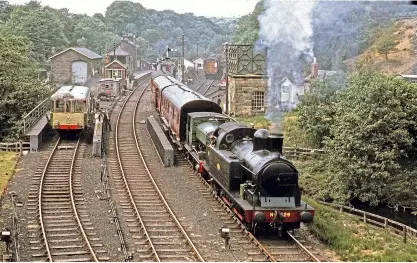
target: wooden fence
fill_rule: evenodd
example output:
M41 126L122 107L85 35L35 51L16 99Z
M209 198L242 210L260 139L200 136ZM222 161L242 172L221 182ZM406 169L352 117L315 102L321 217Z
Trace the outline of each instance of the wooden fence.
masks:
M18 141L20 142L10 143L0 143L0 151L15 152L19 152L21 155L24 150L30 150L30 142L26 142Z
M315 155L319 155L324 153L325 151L321 149L313 149L305 148L287 147L283 147L283 151L285 156L289 158L309 157L313 157Z
M318 202L324 205L329 206L340 211L353 215L362 219L364 223L370 224L377 227L385 229L390 232L395 234L402 235L405 243L407 242L407 238L410 237L416 239L417 237L417 230L406 225L390 219L374 214L361 210L337 204L330 203L324 202Z

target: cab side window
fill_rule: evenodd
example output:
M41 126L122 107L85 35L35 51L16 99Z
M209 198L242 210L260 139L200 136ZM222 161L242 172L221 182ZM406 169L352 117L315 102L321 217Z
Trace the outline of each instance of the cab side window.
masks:
M64 102L61 100L56 100L55 103L55 112L64 112Z

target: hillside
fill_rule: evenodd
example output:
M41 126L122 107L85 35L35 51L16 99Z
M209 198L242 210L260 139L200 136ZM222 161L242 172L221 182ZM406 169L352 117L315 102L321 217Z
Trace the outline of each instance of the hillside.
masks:
M375 46L373 45L369 47L360 55L345 61L346 64L350 66L354 64L358 59L366 57L371 59L376 67L381 71L390 74L417 74L416 70L417 58L415 58L417 37L417 17L415 18L411 18L398 20L393 26L393 35L395 39L396 45L393 50L388 53L388 60L386 60L384 54L380 54L375 50ZM376 42L379 39L375 39Z

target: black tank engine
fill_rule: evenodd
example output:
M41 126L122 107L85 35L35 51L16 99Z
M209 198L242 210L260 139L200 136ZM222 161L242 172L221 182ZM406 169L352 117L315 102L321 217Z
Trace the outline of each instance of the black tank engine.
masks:
M313 221L314 209L301 201L301 194L298 184L298 172L292 163L282 157L283 136L271 135L266 129L257 130L236 122L227 122L222 124L210 135L211 143L207 148L205 168L220 187L219 191L225 201L232 205L238 214L254 232L256 228L272 228L276 230L299 228L300 222L308 223Z

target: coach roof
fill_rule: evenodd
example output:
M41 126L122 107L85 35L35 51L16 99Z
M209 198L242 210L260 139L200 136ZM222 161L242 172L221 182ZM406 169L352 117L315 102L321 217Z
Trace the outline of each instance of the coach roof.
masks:
M196 92L180 82L171 76L157 76L153 80L158 86L162 91L163 95L164 95L178 108L182 108L186 104L191 101L199 101L197 100L212 101L207 98Z

